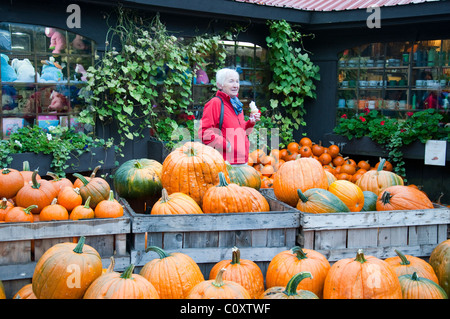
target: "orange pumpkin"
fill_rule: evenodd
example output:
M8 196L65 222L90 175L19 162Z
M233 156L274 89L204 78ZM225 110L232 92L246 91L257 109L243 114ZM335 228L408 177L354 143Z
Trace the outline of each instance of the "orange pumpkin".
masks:
M233 281L227 280L223 280L223 273L227 270L223 267L217 274L216 278L212 280L208 280L201 282L194 287L191 290L186 297L186 299L251 299L249 292L241 285Z
M176 192L181 192L191 196L202 208L203 197L208 189L219 183L219 172L223 172L227 181L229 181L229 179L225 161L222 156L218 151L211 147L198 142L187 142L182 146L169 153L163 163L161 180L163 188L165 188L169 194Z
M252 201L248 193L242 191L242 186L232 183L228 184L224 175L223 172L219 172L219 184L208 189L203 196L203 202L202 209L204 213L231 213L250 212L252 209Z
M332 158L330 154L324 152L324 153L319 156L319 162L323 165L327 165L331 163L332 162Z
M300 145L296 142L291 142L287 145L287 149L291 154L294 153L299 153L299 149Z
M393 268L397 275L399 277L403 275L417 273L418 276L431 280L438 284L439 284L438 279L431 265L424 260L420 258L414 256L408 255L404 255L400 250L395 250L397 256L385 259L385 263L386 262Z
M313 144L313 146L311 148L313 155L317 156L318 157L324 153L325 149L321 144Z
M311 148L313 144L311 139L307 137L304 137L300 139L299 144L302 146L307 146Z
M378 166L378 168L374 170L370 170L365 173L357 180L354 182L364 191L370 191L378 195L388 187L396 185L404 185L403 179L398 175L390 171L382 170L382 166ZM381 161L385 161L383 158Z
M221 269L226 269L222 276L223 280L229 280L237 283L243 286L248 292L251 298L256 299L264 292L264 277L261 270L257 264L250 260L240 258L240 250L236 247L232 247L232 259L224 260L220 261L214 265L210 272L209 279L211 280L216 278Z
M312 151L310 147L308 146L301 146L299 150L299 154L303 157L308 157L312 156Z
M20 289L13 297L13 299L37 299L32 289L32 284L30 283L31 284L27 284Z
M179 252L169 253L158 247L154 246L150 246L144 251L147 252L151 251L158 254L159 258L152 259L143 266L139 274L148 280L156 289L161 299L185 299L190 290L199 283L205 280L199 267L192 258L185 254Z
M299 289L298 288L299 283L306 278L311 278L312 276L310 272L299 272L291 278L285 287L281 286L277 286L269 288L260 296L260 299L319 299L317 295L312 292L307 290Z
M51 183L52 181L53 185L58 192L63 188L66 187L74 187L73 183L67 178L58 176L57 174L51 172L47 172L47 175L51 177L52 177Z
M36 265L32 280L33 291L38 299L81 299L87 289L94 280L102 274L102 264L100 255L95 249L88 245L85 245L85 237L81 236L77 244L69 242L56 244L50 248L41 256ZM74 273L77 275L76 280L74 280Z
M42 221L61 220L65 220L69 219L69 214L66 208L63 206L57 203L57 198L55 198L50 205L47 206L43 208L39 215L39 220Z
M273 185L274 193L277 199L280 200L289 205L295 207L299 198L297 193L297 189L301 189L303 192L311 188L319 188L328 189L328 178L321 164L316 160L312 158L298 158L296 160L284 163L277 172L274 178Z
M8 199L13 198L24 185L24 179L22 175L21 175L19 171L11 168L3 168L0 173L0 198L4 197Z
M348 207L351 212L358 212L362 210L364 203L364 196L363 192L360 187L351 182L347 180L337 180L329 186L328 190L335 195L344 202L344 204Z
M323 299L402 299L402 293L400 284L397 276L394 270L384 261L373 256L365 256L361 248L357 253L356 257L341 259L335 262L331 267L324 282L323 295Z
M70 186L66 186L62 188L61 188L58 194L57 199L59 204L63 206L70 212L77 206L81 205L83 200L81 196L78 188L74 188Z
M244 186L242 186L242 191L247 192L249 197L250 197L252 203L252 207L251 212L263 212L270 211L270 207L268 202L264 196L257 190L253 188Z
M26 208L18 206L16 206L10 209L6 214L4 220L6 222L28 222L33 223L34 221L33 215L30 211L38 206L34 205L31 205Z
M0 203L0 221L4 221L6 213L15 206L8 200L4 197Z
M102 166L96 166L92 172L91 172L90 176L84 176L86 180L90 181L89 180L95 177L98 171L101 167ZM85 184L78 178L73 182L73 187L75 188L79 188Z
M24 184L31 182L31 179L33 172L34 171L30 170L29 162L28 161L24 161L23 163L22 170L18 172L22 175L24 180ZM41 177L38 173L37 178L37 180L41 179Z
M272 258L267 269L266 276L266 287L269 288L276 286L286 286L290 279L296 274L303 271L311 272L312 277L301 282L298 288L310 291L317 295L320 299L322 297L323 285L328 272L330 268L330 264L324 255L316 251L296 246L289 250L283 251Z
M123 206L114 198L114 193L111 189L109 193L109 198L101 201L97 204L94 210L94 217L97 218L115 218L122 217L124 212Z
M32 182L23 186L19 191L16 196L16 206L27 207L31 205L35 205L37 206L31 211L34 215L40 213L42 209L46 206L50 205L54 198L57 197L57 191L51 182L43 179L37 181L37 171L35 170L32 176Z
M434 207L432 203L429 199L426 194L419 190L412 187L401 185L397 185L395 186L391 186L387 188L381 193L379 195L376 203L376 207L377 211L396 210L408 210L429 209L433 209Z
M115 272L108 272L98 277L89 287L84 294L83 299L159 299L159 295L154 286L147 280L139 274L133 274L134 264L130 264L122 274Z
M333 144L329 146L327 150L327 153L330 154L333 159L337 157L337 155L338 157L340 153L340 149L339 146Z
M433 281L426 278L421 277L415 272L412 274L406 274L399 277L399 281L401 286L403 299L448 299L447 295L443 288Z
M88 197L84 205L79 205L73 208L69 216L70 221L71 220L75 220L86 219L94 218L95 214L93 209L90 206L90 197Z
M203 213L200 207L195 200L194 200L189 196L183 193L179 192L172 193L170 196L167 192L163 187L162 192L162 196L153 206L151 210L151 215L166 215L189 214L201 214Z

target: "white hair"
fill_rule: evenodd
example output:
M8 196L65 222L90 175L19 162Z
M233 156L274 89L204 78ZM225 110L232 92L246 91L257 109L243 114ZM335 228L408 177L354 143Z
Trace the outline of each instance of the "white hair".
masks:
M224 68L217 71L216 76L216 86L218 87L223 85L227 79L231 76L237 75L239 78L239 74L236 70L228 68Z

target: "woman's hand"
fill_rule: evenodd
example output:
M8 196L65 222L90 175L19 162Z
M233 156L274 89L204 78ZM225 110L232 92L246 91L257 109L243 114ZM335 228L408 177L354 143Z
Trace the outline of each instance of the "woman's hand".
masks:
M249 118L250 122L253 123L257 123L255 122L260 121L260 114L259 112L257 113L252 113Z

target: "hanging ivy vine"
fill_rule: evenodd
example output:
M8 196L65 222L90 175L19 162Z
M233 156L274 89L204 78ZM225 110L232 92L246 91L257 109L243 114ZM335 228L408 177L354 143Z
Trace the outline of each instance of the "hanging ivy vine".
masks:
M269 62L272 73L272 80L269 85L269 89L273 96L270 100L270 106L273 119L279 129L280 146L285 147L292 139L294 131L305 125L304 116L306 113L304 103L307 98L316 99L316 87L314 81L320 80L319 67L313 64L310 59L309 54L303 48L303 34L293 28L289 23L284 20L276 21L269 20L267 23L269 27L269 35L266 39L267 45L269 49Z

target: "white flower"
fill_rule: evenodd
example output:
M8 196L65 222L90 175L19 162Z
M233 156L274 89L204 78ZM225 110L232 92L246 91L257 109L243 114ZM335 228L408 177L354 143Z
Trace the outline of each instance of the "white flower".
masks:
M22 145L20 141L16 140L13 142L18 145L20 147L22 147Z
M52 135L48 133L45 135L47 135L47 139L48 141L52 140Z

